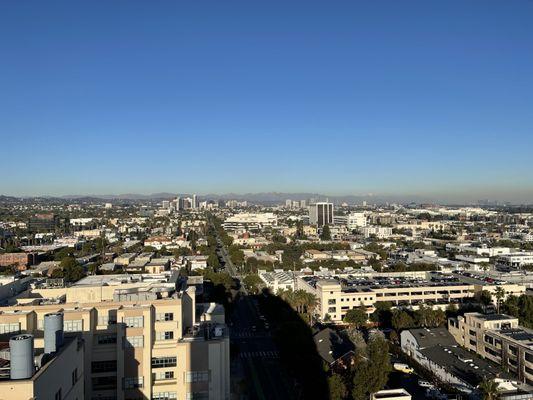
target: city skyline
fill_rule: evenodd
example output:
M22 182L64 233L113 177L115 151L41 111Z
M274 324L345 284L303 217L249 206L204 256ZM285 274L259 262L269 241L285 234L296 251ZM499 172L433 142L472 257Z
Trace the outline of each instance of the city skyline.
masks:
M114 193L150 193L181 190L201 193L295 192L317 192L335 195L374 193L420 196L445 201L488 199L528 204L533 198L533 177L530 154L533 143L533 117L530 110L533 98L533 31L530 24L533 2L450 2L435 4L420 1L371 3L342 3L333 8L323 2L251 4L247 2L195 4L160 3L157 7L141 2L93 4L29 2L8 2L0 5L0 34L7 39L0 46L5 57L0 67L0 133L5 167L0 192L9 195L56 195Z

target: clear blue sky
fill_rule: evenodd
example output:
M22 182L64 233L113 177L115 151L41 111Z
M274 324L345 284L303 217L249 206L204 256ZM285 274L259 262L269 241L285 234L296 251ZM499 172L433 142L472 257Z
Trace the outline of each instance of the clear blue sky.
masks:
M0 158L2 162L0 193L21 195L42 194L102 194L106 193L308 191L330 194L393 193L526 200L533 200L533 0L369 1L57 1L0 1Z

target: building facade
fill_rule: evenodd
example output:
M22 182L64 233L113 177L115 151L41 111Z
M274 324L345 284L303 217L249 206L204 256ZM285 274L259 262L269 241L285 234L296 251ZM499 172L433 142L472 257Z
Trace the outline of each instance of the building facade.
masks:
M130 288L101 286L99 295L97 286L80 286L65 297L81 299L93 298L97 301L60 302L46 301L53 304L37 304L33 301L29 304L2 308L0 312L0 332L12 334L27 333L35 336L35 348L44 347L42 336L44 315L50 313L62 313L64 317L64 331L78 333L84 341L85 355L83 364L84 374L84 397L78 398L116 400L153 399L157 400L180 399L229 399L229 336L221 306L196 304L194 286L180 292L173 293L164 288L162 292L155 292L155 287Z
M334 210L333 203L325 202L318 202L309 205L309 220L310 224L315 225L319 227L326 225L332 225L334 221Z

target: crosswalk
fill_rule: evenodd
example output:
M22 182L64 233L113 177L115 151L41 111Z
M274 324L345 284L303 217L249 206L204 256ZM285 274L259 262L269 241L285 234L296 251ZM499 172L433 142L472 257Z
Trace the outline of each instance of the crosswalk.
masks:
M254 332L250 330L242 329L243 330L233 331L231 332L231 336L234 338L250 338L256 336L257 336L257 332Z
M232 330L230 335L232 339L237 339L256 338L260 338L271 337L270 332L258 331L254 331L246 329L242 329L238 330Z
M275 358L275 359L279 358L279 352L277 351L254 351L252 352L241 352L239 355L240 358L248 359L249 358Z

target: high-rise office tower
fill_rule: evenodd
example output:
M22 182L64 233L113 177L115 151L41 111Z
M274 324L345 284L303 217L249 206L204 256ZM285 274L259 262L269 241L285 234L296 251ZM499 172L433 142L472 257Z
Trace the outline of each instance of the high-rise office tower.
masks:
M333 224L333 203L325 202L318 202L309 205L309 220L311 224L317 225L319 227Z

